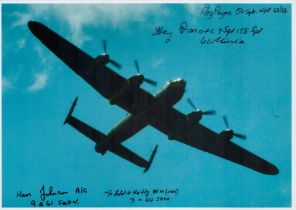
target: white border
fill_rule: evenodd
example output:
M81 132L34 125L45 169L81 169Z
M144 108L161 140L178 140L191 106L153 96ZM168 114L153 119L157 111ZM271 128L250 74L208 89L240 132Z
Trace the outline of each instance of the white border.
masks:
M46 4L65 3L77 4L96 3L104 3L108 4L121 3L126 3L130 4L135 3L167 3L178 3L182 4L187 3L215 3L244 4L252 4L256 3L269 4L291 4L296 3L295 0L269 0L268 2L265 0L223 0L225 1L217 0L186 0L182 1L178 0L108 0L84 0L86 1L80 0L14 0L2 0L1 4L7 4L5 3L13 4L34 3Z

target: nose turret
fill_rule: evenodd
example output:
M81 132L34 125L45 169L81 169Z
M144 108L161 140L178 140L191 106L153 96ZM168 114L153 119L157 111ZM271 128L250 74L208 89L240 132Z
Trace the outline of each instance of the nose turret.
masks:
M186 82L184 79L179 78L177 79L168 81L162 90L158 92L155 96L158 100L162 100L165 101L167 107L168 106L172 106L178 102L182 97L185 91Z
M173 84L175 86L184 86L184 89L186 85L186 81L184 79L178 78L179 79L172 80L171 79L170 84Z
M186 82L184 79L178 78L179 79L171 80L169 83L169 87L172 91L172 93L174 93L178 95L183 96L184 92L185 92Z
M171 90L172 88L173 92L179 93L177 94L182 96L184 94L186 85L186 81L184 79L178 78L179 79L171 80L168 85Z

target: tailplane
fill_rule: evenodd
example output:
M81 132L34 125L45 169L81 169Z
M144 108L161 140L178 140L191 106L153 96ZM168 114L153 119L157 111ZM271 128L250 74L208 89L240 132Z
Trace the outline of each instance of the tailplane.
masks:
M73 116L72 115L73 112L76 105L77 105L78 97L76 97L73 102L68 113L66 118L64 122L64 124L68 124L87 137L96 143L96 151L99 152L98 149L102 143L107 140L108 141L109 141L108 137L103 133L97 130L89 125L85 123ZM121 144L116 144L112 146L114 147L109 148L108 150L113 153L130 162L136 165L145 169L144 173L148 171L154 159L155 155L157 151L158 145L156 145L148 161L138 155Z

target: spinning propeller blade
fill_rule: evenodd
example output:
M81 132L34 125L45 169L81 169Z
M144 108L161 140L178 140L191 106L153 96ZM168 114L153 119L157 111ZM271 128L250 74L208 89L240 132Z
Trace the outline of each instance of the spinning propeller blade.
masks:
M243 140L246 140L247 138L247 136L243 134L233 132L233 136L234 136ZM228 120L226 115L224 115L222 116L227 129L229 129L229 127Z
M115 61L111 59L109 59L109 62L114 66L119 69L123 66L122 65Z
M208 110L203 112L202 111L203 115L215 115L216 113L216 111L214 110Z
M234 136L243 140L246 140L247 136L242 134L237 133L233 133Z
M134 60L134 64L135 64L138 75L140 73L138 61L136 60Z
M190 98L188 98L187 101L191 107L195 110L197 110L197 108L194 104Z
M103 40L103 49L104 53L107 53L107 41L105 40Z
M143 80L147 83L154 86L157 86L157 82L155 81L144 77L144 79ZM138 74L140 74L140 70L138 61L136 60L134 60L134 63Z
M114 66L119 69L122 67L121 64L120 64L114 60L110 59L109 58L109 63L110 63ZM108 41L104 40L102 41L104 54L107 54L107 42Z
M214 110L208 110L206 111L201 111L202 115L212 115L216 114L216 111ZM199 110L197 108L190 98L188 98L187 101L194 110Z
M223 115L222 117L225 125L228 130L229 128L228 120L226 115Z

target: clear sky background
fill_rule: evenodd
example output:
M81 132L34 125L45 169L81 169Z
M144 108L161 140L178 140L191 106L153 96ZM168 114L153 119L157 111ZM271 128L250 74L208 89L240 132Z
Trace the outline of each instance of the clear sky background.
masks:
M284 207L291 206L291 13L289 5L282 5L288 8L288 15L274 14L247 16L218 17L208 18L200 16L200 10L204 5L116 5L15 5L2 5L2 95L3 103L2 180L3 206L29 206L32 199L39 201L39 190L43 184L48 188L51 184L55 190L73 191L78 186L87 187L88 193L84 196L71 195L49 198L57 205L58 200L79 198L80 206L154 206L219 207ZM40 21L75 44L94 57L102 53L102 39L108 39L108 53L124 67L118 73L127 78L137 73L132 61L138 58L143 75L158 81L158 88L143 84L143 88L152 93L157 92L168 80L180 77L187 81L187 91L183 99L174 106L184 113L189 113L193 110L184 99L190 97L200 109L216 109L218 115L205 118L200 122L218 133L225 128L221 116L226 114L233 129L249 136L245 142L235 138L233 141L276 165L281 172L275 176L264 175L175 141L168 141L166 136L153 128L148 126L123 144L147 160L154 146L158 144L159 148L150 170L144 175L142 169L110 153L102 156L94 152L94 143L68 125L62 125L74 97L79 96L78 104L73 114L83 121L106 133L127 114L119 107L109 105L108 101L100 95L57 58L32 35L27 26L29 20ZM215 28L230 25L236 27L251 27L255 25L263 27L261 34L254 36L243 36L246 45L200 45L201 35L179 35L178 30L180 23L185 20L195 28ZM145 188L179 189L179 194L168 202L137 202L131 205L129 197L115 198L107 198L104 192L108 190L124 189L129 190ZM155 37L151 36L156 26L163 26L168 30L173 32L171 44L164 44L165 37ZM280 5L223 5L224 10L232 10L238 7L246 8L276 7ZM15 195L20 191L33 194L31 198L20 198ZM213 8L218 5L209 5Z

